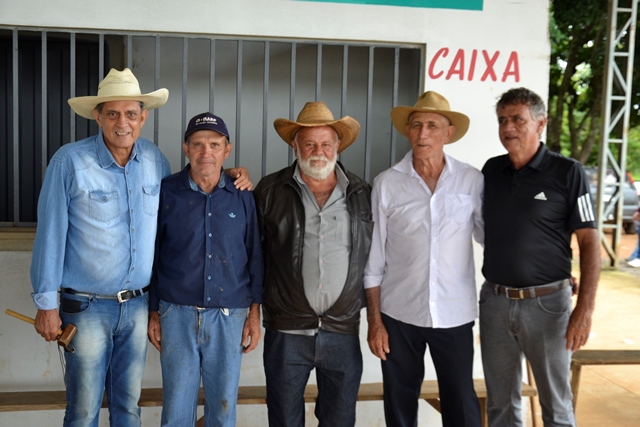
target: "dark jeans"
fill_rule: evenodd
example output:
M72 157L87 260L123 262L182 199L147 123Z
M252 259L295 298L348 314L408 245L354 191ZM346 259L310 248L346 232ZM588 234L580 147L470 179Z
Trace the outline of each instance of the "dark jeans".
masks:
M304 392L311 370L315 368L318 388L318 396L315 411L320 427L332 427L353 426L355 422L355 411L362 370L362 356L358 336L321 331L316 336L295 335L267 329L264 340L264 365L266 377L268 417L270 427L304 427L305 421Z
M481 423L479 404L474 388L472 375L474 350L472 332L473 322L453 328L434 328L420 327L404 323L382 314L382 319L388 333L390 352L387 356L387 361L381 361L384 387L384 408L387 427L417 427L419 393L424 377L424 355L428 345L437 376L440 396L441 412L443 427L480 427Z

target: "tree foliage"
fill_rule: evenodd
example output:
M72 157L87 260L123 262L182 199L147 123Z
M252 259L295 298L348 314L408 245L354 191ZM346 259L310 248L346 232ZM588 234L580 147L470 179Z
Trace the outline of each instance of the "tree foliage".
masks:
M605 90L603 79L605 70L605 57L607 46L608 0L552 0L549 28L551 46L547 143L549 148L577 159L583 163L596 164L597 155ZM640 173L640 157L634 152L640 149L640 130L635 129L640 126L640 43L636 42L635 47L632 80L632 113L630 117L630 126L627 169ZM634 0L627 0L628 8Z
M551 150L563 152L585 164L588 160L599 139L604 91L603 80L606 44L608 0L583 0L577 4L574 0L553 0L551 4L551 17L549 26L551 45L547 144Z

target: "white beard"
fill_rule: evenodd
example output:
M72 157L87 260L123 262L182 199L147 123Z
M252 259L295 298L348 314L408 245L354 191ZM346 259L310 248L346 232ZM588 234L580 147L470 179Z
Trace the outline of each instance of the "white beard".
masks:
M296 149L296 156L300 170L306 175L317 180L322 180L328 177L334 171L337 160L337 152L332 161L330 160L324 155L318 156L311 156L305 160L301 159L298 151ZM324 161L325 165L321 167L314 166L310 163L313 161Z

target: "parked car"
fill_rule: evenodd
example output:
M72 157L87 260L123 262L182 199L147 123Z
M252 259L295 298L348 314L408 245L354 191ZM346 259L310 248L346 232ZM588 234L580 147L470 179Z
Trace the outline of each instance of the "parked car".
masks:
M639 198L634 181L627 172L623 190L623 199L622 222L623 228L626 233L632 234L637 231L632 218L634 213L639 207ZM617 178L612 171L608 171L605 178L605 186L603 194L603 200L605 204L605 211L616 189ZM590 189L592 198L595 205L597 195L598 175L598 167L584 167L590 183ZM604 222L613 223L615 218L613 212L610 212Z

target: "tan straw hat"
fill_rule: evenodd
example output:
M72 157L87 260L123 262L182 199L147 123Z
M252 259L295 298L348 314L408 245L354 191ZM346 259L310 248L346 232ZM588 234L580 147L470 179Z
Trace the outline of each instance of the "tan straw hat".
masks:
M468 117L461 113L450 110L449 102L441 95L433 91L428 91L420 95L414 107L404 106L397 106L391 110L390 115L394 126L400 134L407 136L406 129L410 115L414 112L424 112L437 113L447 117L456 129L454 134L447 143L452 143L458 140L464 136L468 129L470 121Z
M80 116L90 119L94 119L93 111L98 104L111 101L129 100L142 102L146 110L158 108L165 104L169 95L168 89L163 88L147 94L141 94L140 87L138 81L129 68L125 68L122 72L112 68L106 77L99 84L97 96L87 96L71 98L68 102L72 109Z
M354 119L348 116L343 117L339 120L335 120L333 115L324 102L307 102L300 112L296 121L279 118L274 121L274 126L276 131L286 143L293 147L293 142L296 132L303 127L311 127L330 126L336 131L338 138L341 142L338 148L338 153L343 151L354 142L359 133L360 127L359 123Z

